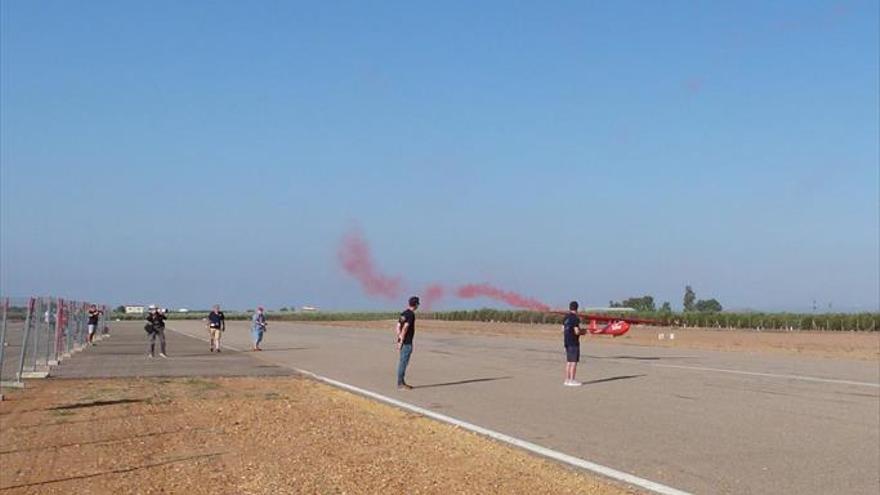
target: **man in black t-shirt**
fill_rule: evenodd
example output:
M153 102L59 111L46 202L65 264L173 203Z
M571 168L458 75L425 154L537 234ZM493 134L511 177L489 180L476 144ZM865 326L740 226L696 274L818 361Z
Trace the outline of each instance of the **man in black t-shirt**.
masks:
M415 312L418 308L420 303L418 296L409 297L408 308L401 313L399 319L397 327L397 335L396 344L399 351L399 361L397 373L397 383L398 389L406 389L408 390L413 388L405 382L405 373L412 353L413 345L412 346L415 329Z
M214 305L211 312L208 316L208 329L211 341L210 352L221 352L220 346L220 342L222 334L225 330L225 315L220 309L220 305Z
M564 383L565 386L581 386L581 382L576 381L575 377L580 355L579 337L586 332L580 328L580 321L577 312L579 306L576 300L569 303L569 312L565 317L563 323L564 346L566 351L566 375Z
M94 337L99 323L100 317L103 312L97 308L96 304L91 304L88 310L88 343L93 344Z

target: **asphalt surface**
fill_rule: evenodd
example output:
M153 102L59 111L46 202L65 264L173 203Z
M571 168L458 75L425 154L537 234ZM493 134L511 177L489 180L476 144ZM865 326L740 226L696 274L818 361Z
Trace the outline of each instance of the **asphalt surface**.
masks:
M166 331L166 348L168 359L158 357L159 348L158 339L156 346L157 357L148 358L148 340L142 322L112 323L110 336L61 361L60 365L51 370L51 378L177 377L246 376L274 376L295 374L289 368L255 359L250 355L229 349L219 354L210 352L208 343L179 333Z
M27 345L24 356L24 365L22 369L25 373L33 371L46 371L48 360L54 359L55 335L54 328L50 328L42 322L38 322L28 337ZM0 368L0 381L16 382L22 359L21 351L24 338L24 321L9 321L7 324L2 361ZM61 350L67 350L68 340L63 340ZM69 341L70 349L74 349L74 338Z
M417 389L398 392L395 381L397 355L390 328L388 332L286 323L272 323L261 352L251 354L262 362L303 369L423 407L559 451L693 493L798 494L877 494L880 486L880 364L875 362L801 358L779 355L614 345L585 338L578 378L586 383L581 387L562 387L564 354L559 341L418 332L407 380ZM231 321L223 342L240 349L251 348L248 323ZM171 321L171 329L200 338L207 337L202 323Z

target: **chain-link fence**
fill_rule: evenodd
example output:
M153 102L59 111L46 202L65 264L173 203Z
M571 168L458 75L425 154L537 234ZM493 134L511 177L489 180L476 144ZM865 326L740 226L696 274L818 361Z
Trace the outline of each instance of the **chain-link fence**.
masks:
M48 376L51 369L63 360L109 334L106 305L95 305L96 313L90 314L91 303L48 297L10 298L0 298L0 386L22 386L24 378L40 378ZM94 324L94 331L90 340L89 326Z

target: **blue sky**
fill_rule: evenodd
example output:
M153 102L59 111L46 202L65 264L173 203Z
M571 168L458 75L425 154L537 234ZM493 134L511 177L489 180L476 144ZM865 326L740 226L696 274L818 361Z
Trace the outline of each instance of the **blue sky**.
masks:
M0 3L0 207L0 289L6 294L47 293L114 303L139 302L203 308L216 301L230 307L313 305L334 309L397 308L403 302L369 298L337 265L337 244L351 226L360 225L383 272L403 276L412 292L435 280L447 284L487 282L561 306L574 297L589 306L648 293L679 308L685 284L731 308L807 310L815 299L822 308L877 310L880 297L880 199L878 2L320 2L36 2L9 0ZM447 299L441 308L490 304Z

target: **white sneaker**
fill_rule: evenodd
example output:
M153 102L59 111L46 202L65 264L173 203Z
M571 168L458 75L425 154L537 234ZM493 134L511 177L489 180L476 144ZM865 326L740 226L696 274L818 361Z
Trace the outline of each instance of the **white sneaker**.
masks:
M577 381L569 380L564 383L565 386L579 386L583 385L582 383Z
M166 359L169 357L166 354L162 353L160 353L159 356Z
M153 359L154 356L152 354L148 354L146 355L147 359Z

